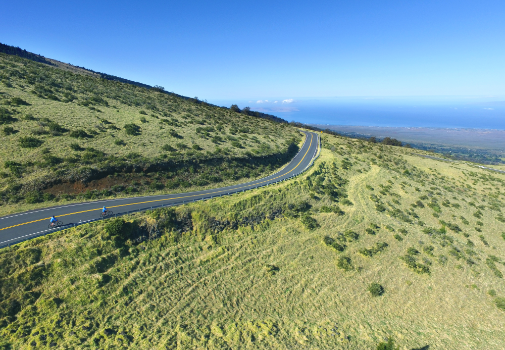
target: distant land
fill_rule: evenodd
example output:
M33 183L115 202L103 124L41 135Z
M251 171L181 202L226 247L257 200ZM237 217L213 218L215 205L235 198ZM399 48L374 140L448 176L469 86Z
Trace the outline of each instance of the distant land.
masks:
M310 125L323 129L329 129L344 135L361 138L368 138L373 136L379 139L386 137L391 137L397 139L414 147L443 153L447 155L451 155L455 158L463 159L486 163L503 163L503 158L505 158L505 130L489 129L457 128L402 127L364 126L336 125L312 124Z

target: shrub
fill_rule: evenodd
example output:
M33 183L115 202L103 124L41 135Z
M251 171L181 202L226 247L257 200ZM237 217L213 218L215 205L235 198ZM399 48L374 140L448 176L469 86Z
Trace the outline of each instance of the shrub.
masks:
M374 235L377 233L373 230L374 229L368 228L365 230L367 234Z
M174 152L177 151L175 148L170 145L166 144L163 147L162 145L162 150L170 152Z
M140 120L142 123L147 123L147 119L145 117L141 117Z
M26 195L25 196L25 202L29 204L31 204L38 203L43 201L43 199L40 193L36 191L35 192L31 192Z
M185 149L189 148L186 146L188 145L186 145L183 143L177 143L176 146L178 148L182 150Z
M353 204L349 199L345 198L341 200L340 203L344 205L352 206Z
M114 144L119 146L123 146L127 144L122 140L120 139L115 139Z
M377 345L377 350L397 350L400 348L396 348L394 347L394 343L392 339L393 338L388 338L388 339L387 343L382 343L384 342L379 343L378 347Z
M279 267L278 267L274 265L265 265L265 268L264 266L266 273L272 275L276 274L279 270Z
M323 239L323 243L327 246L332 248L340 252L344 251L346 247L344 244L340 244L334 239L328 236L325 236Z
M496 296L496 291L492 289L488 291L488 295L493 296L493 297Z
M69 136L75 138L89 138L92 136L85 131L81 129L77 129L70 132Z
M433 251L434 251L434 247L432 245L428 245L423 247L423 251L427 254L431 256L434 256Z
M105 232L111 236L120 236L122 235L126 225L125 221L121 218L115 218L107 223L104 228Z
M334 213L340 216L345 214L344 210L343 212L338 206L327 207L329 206L323 206L320 208L320 212L327 213ZM312 192L311 195L313 195Z
M397 239L399 241L403 241L403 239L400 235L396 234L395 233L394 238Z
M301 217L301 221L304 226L308 229L311 230L315 229L319 226L316 220L309 215L307 214Z
M380 204L376 204L376 210L379 212L383 212L387 209L386 208L383 204L379 203Z
M379 284L374 282L373 284L372 282L368 288L369 293L370 292L372 296L377 297L383 295L385 291L383 287Z
M63 161L61 158L48 154L47 154L43 156L44 162L45 165L49 166L53 166L58 164L62 162Z
M479 237L485 246L489 246L489 243L488 243L483 235L479 235Z
M177 133L174 129L170 129L168 132L170 136L174 137L175 138L183 138L182 136Z
M11 99L10 104L13 105L19 106L24 105L28 105L30 104L18 97L15 97Z
M505 311L505 298L501 297L497 297L496 299L495 297L495 305L500 309L504 311Z
M495 262L497 262L500 260L496 257L491 255L486 259L486 265L492 270L496 277L501 278L503 278L503 273L496 267Z
M18 131L13 128L14 127L5 126L3 129L4 136L5 134L6 136L14 134L18 132Z
M199 151L203 149L197 144L193 144L192 147L192 149Z
M340 256L337 260L337 267L346 271L349 271L353 269L353 267L352 262L350 258L345 256Z
M82 151L85 149L83 148L78 144L76 143L72 143L71 145L70 143L70 148L75 151Z
M159 182L155 182L157 181L153 182L149 185L149 187L150 189L155 190L160 190L164 188L165 187L163 183Z
M12 114L10 111L4 108L0 107L0 124L7 124L16 121L16 119L11 116Z
M398 258L404 261L407 266L415 272L420 274L425 273L430 274L430 271L428 266L417 262L414 256L410 255L411 254L407 254Z
M504 240L505 240L505 232L503 232L502 235L501 235Z
M359 234L351 230L347 230L344 234L344 236L348 242L350 242L357 241L359 238Z
M64 128L59 124L55 122L51 121L48 125L49 130L56 133L64 132L67 130Z
M368 257L372 257L377 254L381 252L387 248L388 246L388 244L384 242L378 242L374 246L370 248L366 248L359 250L359 253L363 255Z
M139 114L146 115L148 114L143 110L141 110L140 109Z
M399 231L399 232L405 235L407 235L408 231L404 228L401 228L397 230Z
M32 137L22 137L19 139L20 147L25 148L35 148L40 147L43 143L43 141L39 139Z
M124 127L126 134L133 136L137 136L140 135L141 131L141 127L137 125L132 123L130 124L126 124Z
M235 140L236 141L232 141L231 144L232 146L238 148L242 148L242 146L240 142Z

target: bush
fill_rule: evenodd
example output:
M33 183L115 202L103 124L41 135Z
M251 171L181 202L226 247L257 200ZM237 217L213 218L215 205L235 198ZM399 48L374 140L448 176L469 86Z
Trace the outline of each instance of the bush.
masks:
M337 206L327 207L329 206L323 206L320 208L320 212L327 213L334 213L340 216L345 214L345 212L344 212Z
M78 144L76 143L72 143L71 145L70 143L70 148L75 151L82 151L85 149L83 148Z
M126 134L133 136L137 136L140 135L141 131L141 127L135 124L126 124L124 127Z
M350 258L345 256L340 256L337 260L337 267L346 271L349 271L353 269L353 267L352 262Z
M232 146L238 148L242 148L242 146L240 142L238 141L232 141L231 144Z
M345 245L341 244L340 244L334 239L330 237L326 236L323 239L323 243L327 246L332 248L340 252L344 251L346 247Z
M40 193L38 192L31 192L26 195L25 196L25 202L29 204L39 203L43 201L43 199Z
M372 296L377 297L383 295L385 291L383 287L379 284L374 282L373 284L372 282L368 288L369 293L370 292Z
M400 348L396 348L394 347L394 343L392 339L393 338L388 338L388 339L387 343L382 343L384 342L379 343L378 347L377 345L377 350L397 350Z
M69 136L75 138L89 138L92 136L85 131L81 129L77 129L70 132Z
M387 248L388 246L388 244L384 242L378 242L374 246L370 248L366 248L359 250L359 253L363 255L368 257L372 257L377 254L381 252Z
M192 150L193 149L198 151L203 149L197 144L193 144L192 146Z
M349 199L345 198L341 200L340 203L344 205L352 206L353 204Z
M186 149L189 147L183 143L177 143L176 146L177 148L182 149L180 150Z
M266 273L272 275L276 274L279 270L279 268L277 266L273 265L265 265L265 269Z
M104 228L105 231L108 235L113 236L120 236L124 233L126 225L125 221L121 218L115 218L107 223Z
M373 230L374 229L368 228L365 230L367 234L374 235L377 233Z
M147 119L145 117L141 117L140 120L142 123L147 123Z
M162 146L162 150L170 152L176 152L177 150L173 147L171 145L165 144L166 145Z
M492 289L488 291L488 295L492 296L492 297L496 296L496 291Z
M301 217L301 221L304 226L308 229L311 230L315 229L319 226L316 220L309 215L307 214Z
M39 139L32 137L22 137L19 139L20 147L25 148L35 148L40 147L43 143L43 141Z
M19 106L24 105L28 105L30 104L18 97L15 97L11 99L10 104L13 105Z
M14 134L18 132L18 131L13 128L14 127L5 126L3 129L4 136L5 134L6 136Z
M501 297L497 297L496 299L495 297L495 305L500 309L504 311L505 311L505 298Z
M119 146L123 146L127 144L122 140L120 139L115 139L114 144Z
M399 241L403 241L403 239L400 235L396 234L395 233L394 238L397 239Z

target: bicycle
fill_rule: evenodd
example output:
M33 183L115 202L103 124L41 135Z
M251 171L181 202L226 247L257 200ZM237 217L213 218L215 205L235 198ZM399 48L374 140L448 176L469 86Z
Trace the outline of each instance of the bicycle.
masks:
M54 223L50 223L48 226L49 229L58 228L56 227L62 226L65 224L62 221L58 220L58 221Z
M107 210L104 214L104 212L101 213L101 217L104 218L108 217L113 215L113 212L111 210Z

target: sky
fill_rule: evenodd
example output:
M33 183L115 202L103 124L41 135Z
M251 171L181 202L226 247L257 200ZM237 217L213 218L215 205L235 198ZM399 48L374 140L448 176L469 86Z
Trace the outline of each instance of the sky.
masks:
M505 0L439 0L265 1L36 1L17 0L3 2L0 14L0 42L16 46L54 59L147 84L164 86L166 90L212 102L237 100L252 101L286 101L299 99L364 96L436 96L505 96Z

